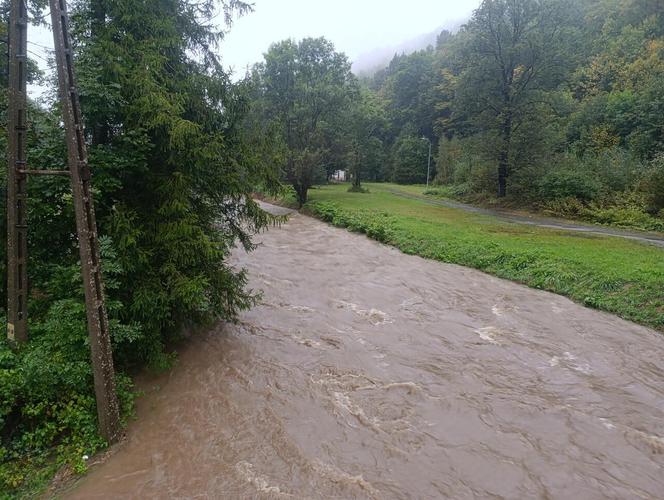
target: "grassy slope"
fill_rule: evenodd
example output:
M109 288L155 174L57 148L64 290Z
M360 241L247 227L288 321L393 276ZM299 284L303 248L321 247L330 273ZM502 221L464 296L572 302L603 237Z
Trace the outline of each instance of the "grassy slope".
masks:
M407 253L476 268L498 276L564 295L586 305L617 314L622 317L664 331L664 250L629 240L505 223L491 217L463 212L459 210L428 205L417 200L401 198L374 187L370 194L347 193L347 184L311 190L309 207L314 214L337 225L366 233Z

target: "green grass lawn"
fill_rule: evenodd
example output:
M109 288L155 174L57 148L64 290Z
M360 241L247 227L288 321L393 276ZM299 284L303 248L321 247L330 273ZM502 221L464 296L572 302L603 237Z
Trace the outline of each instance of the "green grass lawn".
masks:
M348 184L326 186L310 191L310 200L306 207L313 215L341 227L364 233L373 238L396 247L406 253L476 268L494 275L567 296L582 304L616 314L624 318L664 331L664 249L621 238L506 223L493 217L470 213L455 209L428 205L422 201L395 196L385 191L383 186L367 184L370 194L347 193ZM405 188L420 195L423 186Z

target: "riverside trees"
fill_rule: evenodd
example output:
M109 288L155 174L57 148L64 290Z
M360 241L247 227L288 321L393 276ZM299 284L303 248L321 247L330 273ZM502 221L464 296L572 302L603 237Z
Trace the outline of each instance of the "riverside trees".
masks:
M545 91L557 88L569 67L565 41L566 29L571 5L562 0L487 0L480 5L465 28L466 39L461 55L464 59L464 67L458 79L454 106L470 120L476 129L485 129L491 137L495 138L498 186L497 191L498 197L506 196L514 134L539 111L539 103L546 100Z
M357 88L346 56L335 51L333 45L323 38L306 38L299 42L288 40L273 44L265 55L265 61L254 68L252 78L255 112L259 118L252 120L253 125L273 132L276 143L271 145L282 153L277 155L284 178L294 189L299 207L306 203L308 191L316 180L325 179L325 166L339 161L336 146L342 139L343 122Z
M431 165L447 192L470 198L509 197L509 203L534 206L555 214L656 229L663 223L656 216L664 208L659 193L664 145L664 17L656 2L599 0L484 0L458 33L442 32L434 46L409 55L397 54L387 67L354 83L346 68L340 73L332 63L328 77L308 81L300 74L302 45L291 41L275 44L253 73L253 129L261 134L273 130L271 156L302 204L312 183L339 168L352 172L352 177L411 183L426 180L427 164L423 136L432 142L439 165ZM382 124L372 137L371 116L381 116ZM319 112L316 102L337 104ZM343 99L330 89L348 88ZM294 124L309 124L303 134Z
M251 234L270 221L249 196L258 183L268 190L275 186L272 171L259 162L240 134L239 124L249 105L243 87L232 85L215 50L224 33L212 23L220 11L228 18L249 8L244 2L204 0L83 0L71 3L75 53L93 177L115 361L119 370L120 396L126 413L131 401L127 371L130 367L162 366L170 361L164 347L188 326L208 323L218 318L231 319L254 302L243 272L232 269L225 260L236 243L252 249ZM83 454L91 454L103 444L96 434L95 404L77 252L71 236L75 231L68 183L57 178L30 179L30 303L32 340L16 353L0 340L0 491L15 493L43 477L36 470L67 462L84 470ZM36 167L64 165L64 140L56 109L30 107L29 162ZM31 15L37 19L44 1L31 2Z

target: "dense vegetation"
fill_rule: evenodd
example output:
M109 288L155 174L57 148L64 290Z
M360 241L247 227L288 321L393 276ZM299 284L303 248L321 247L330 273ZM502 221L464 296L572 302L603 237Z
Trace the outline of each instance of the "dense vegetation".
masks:
M387 68L364 80L352 83L361 88L347 97L351 105L335 107L336 119L321 129L317 141L320 160L314 163L329 175L336 168L349 170L354 180L391 181L405 184L426 182L429 140L434 144L435 180L445 195L541 209L553 214L639 227L659 228L664 215L664 12L658 0L485 0L458 33L441 32L436 46L408 55L396 55ZM270 95L270 82L258 78L257 95ZM255 73L262 75L271 65L276 45ZM263 119L282 127L291 119L262 115ZM315 85L305 78L301 81L315 92Z
M329 180L338 169L350 172L353 192L365 192L362 180L426 183L429 148L434 147L433 194L506 202L600 222L660 230L664 223L664 14L659 0L485 0L459 33L441 32L436 46L408 55L396 55L388 67L362 80L351 73L349 60L322 37L274 43L241 83L232 84L219 59L217 47L224 34L214 27L220 13L227 22L250 7L240 0L77 0L70 3L78 74L91 160L119 390L125 417L131 412L131 370L169 366L168 346L185 328L235 316L254 303L243 272L230 269L225 258L236 244L252 249L251 234L271 222L248 195L256 189L275 193L280 180L292 187L298 206L306 204L311 186ZM84 471L84 458L105 445L97 435L94 397L70 191L66 179L39 177L30 180L30 342L16 351L0 339L0 491L12 496L33 489L65 462ZM585 303L662 329L662 252L625 241L588 238L574 243L552 232L504 227L464 215L389 197L373 184L374 195L346 194L344 185L315 193L312 207L321 218L362 231L411 253L467 265L567 295ZM66 163L59 107L30 104L29 160L33 167L60 167ZM6 126L6 59L0 60L2 124ZM43 22L46 0L29 0L33 23ZM0 39L5 51L8 0L0 0ZM32 63L29 78L44 78ZM5 134L1 134L0 153L6 154ZM331 192L339 204L328 204Z
M144 366L161 367L169 364L168 346L185 328L220 318L231 320L255 298L245 288L246 276L225 264L226 256L236 243L252 248L250 234L270 221L247 195L258 185L269 188L275 185L272 173L264 169L247 143L241 139L239 124L249 104L244 87L231 85L214 51L223 34L210 27L220 9L229 16L248 7L240 2L161 0L83 0L70 3L82 105L87 127L103 257L114 353L125 417L131 409L130 380L126 374ZM78 471L85 467L83 455L91 455L104 444L96 433L96 414L71 195L67 179L39 177L30 179L30 342L16 351L0 339L0 492L11 495L34 487L59 465L70 462ZM65 163L65 151L58 107L46 109L31 105L29 159L33 167L62 167ZM2 73L2 110L6 109L6 65ZM32 2L32 16L38 21L44 2ZM4 331L4 318L0 318L0 330Z
M567 296L584 305L613 313L664 332L664 262L661 248L621 238L508 223L492 217L427 203L427 199L407 198L393 195L389 184L369 184L370 194L360 196L348 193L342 185L326 186L314 191L306 208L324 221L362 233L378 241L395 246L406 253L483 270L494 275Z

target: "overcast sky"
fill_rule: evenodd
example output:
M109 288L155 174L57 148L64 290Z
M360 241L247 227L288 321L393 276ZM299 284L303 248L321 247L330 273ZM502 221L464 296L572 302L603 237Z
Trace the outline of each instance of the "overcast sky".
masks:
M324 36L333 42L338 50L345 52L351 60L380 48L396 46L405 41L433 31L441 26L465 19L479 4L481 0L411 0L407 1L389 0L254 0L254 11L235 21L220 49L224 65L234 69L236 77L243 75L247 67L262 60L262 55L271 43L288 38L299 39L310 36ZM31 55L44 67L49 52L43 47L53 47L49 30L31 28L29 35ZM31 92L41 94L41 89L33 87Z
M443 25L466 18L479 5L480 0L261 0L255 0L255 11L236 21L222 46L222 53L226 65L243 74L246 66L262 60L262 55L273 42L288 38L299 39L310 36L324 36L332 41L338 50L345 52L351 60L374 49L393 46L422 34L428 33Z

